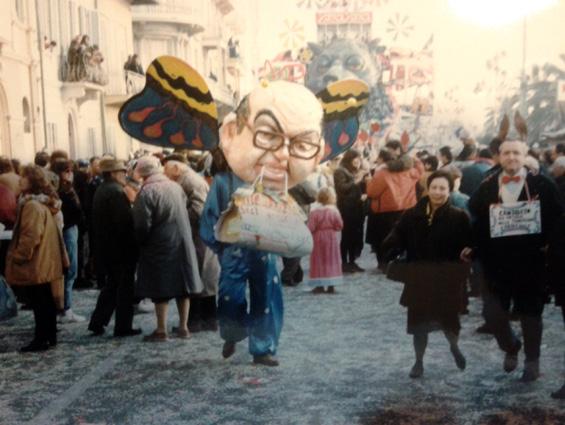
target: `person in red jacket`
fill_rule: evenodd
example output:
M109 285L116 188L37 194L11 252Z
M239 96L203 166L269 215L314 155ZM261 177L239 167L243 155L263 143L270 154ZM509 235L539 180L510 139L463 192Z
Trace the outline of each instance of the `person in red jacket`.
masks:
M382 242L390 232L404 211L415 206L417 201L416 192L416 186L424 171L424 167L420 161L405 154L401 154L385 162L374 174L367 186L367 195L371 200L371 220L372 224L367 239L376 254L379 268L384 271L384 253L381 248Z

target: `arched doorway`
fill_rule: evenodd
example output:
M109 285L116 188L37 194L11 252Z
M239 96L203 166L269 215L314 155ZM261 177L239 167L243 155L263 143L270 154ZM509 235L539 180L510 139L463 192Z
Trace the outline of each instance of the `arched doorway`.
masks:
M74 121L73 117L71 113L69 113L68 116L68 131L69 151L70 157L74 159L77 159L76 140L76 133Z
M11 151L10 134L8 118L9 116L8 104L6 94L2 85L0 83L0 155L11 156Z

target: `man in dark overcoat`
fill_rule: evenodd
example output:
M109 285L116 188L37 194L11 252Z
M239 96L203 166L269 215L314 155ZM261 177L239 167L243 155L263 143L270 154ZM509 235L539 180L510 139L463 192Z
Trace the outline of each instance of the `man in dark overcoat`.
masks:
M549 236L558 218L564 211L563 201L554 183L543 175L533 174L524 167L528 145L518 140L502 142L499 149L500 169L488 176L469 200L469 208L474 219L476 252L484 267L487 291L484 296L486 321L493 331L499 347L505 352L504 370L511 373L518 365L518 355L522 344L513 331L509 321L511 311L519 317L523 333L525 360L522 381L535 381L539 376L539 361L543 327L542 316L545 300L545 250Z
M115 309L116 317L114 331L114 336L118 337L131 336L141 334L141 329L132 329L132 324L134 312L134 281L135 269L138 253L135 237L132 210L128 199L124 191L126 183L126 168L122 161L111 159L103 159L100 163L103 181L96 191L93 201L92 210L92 232L95 263L99 273L107 276L107 282L101 289L96 306L89 323L88 329L95 335L101 335L108 324Z

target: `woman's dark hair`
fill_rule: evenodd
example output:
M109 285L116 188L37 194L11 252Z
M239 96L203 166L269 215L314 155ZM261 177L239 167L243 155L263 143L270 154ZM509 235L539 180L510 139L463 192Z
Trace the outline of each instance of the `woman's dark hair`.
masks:
M401 143L397 140L390 140L385 144L385 148L393 150L400 150L402 154L403 152L403 148Z
M477 149L474 145L468 144L466 144L460 153L457 158L458 161L467 161L471 159L471 157L475 155L477 151Z
M356 170L352 167L352 163L354 159L358 158L362 157L361 156L360 152L354 149L348 149L350 150L346 151L340 163L340 166L347 169L350 172L354 172L358 171Z
M384 149L382 149L379 151L378 158L384 161L385 162L391 161L393 159L393 155L388 151Z
M57 159L54 163L51 164L51 171L56 174L60 177L65 172L69 170L72 171L74 170L74 164L72 160Z
M50 157L48 153L44 151L41 151L36 153L34 160L35 165L37 165L41 167L45 167L49 162Z
M0 156L0 174L2 174L14 171L13 166L11 160L7 157L2 156L1 158Z
M57 161L64 160L69 160L69 156L67 152L63 150L56 150L54 151L53 151L50 157L50 167L52 168Z
M221 148L217 147L211 151L212 158L213 158L211 166L209 171L211 176L215 176L217 174L221 172L226 172L230 171L230 168L226 158L225 157Z
M449 171L442 169L435 171L431 174L430 175L427 180L427 186L429 190L429 188L433 180L440 178L443 178L447 180L450 192L452 192L454 188L454 180L452 175Z
M58 197L56 192L52 185L51 185L43 168L39 166L35 165L28 165L23 168L21 174L23 178L27 178L29 183L29 187L26 192L32 194L44 194L50 197Z
M439 161L437 157L433 155L431 155L422 159L422 163L429 166L431 171L436 171L439 165Z
M547 165L552 165L553 163L553 158L552 160L553 153L551 149L547 149L542 152L543 162Z
M479 151L478 156L480 158L485 158L492 159L492 153L489 148L484 148Z
M494 138L493 138L489 144L489 150L491 151L492 155L498 155L500 147L503 141L500 138L496 137Z
M443 147L439 149L439 154L447 158L448 163L452 162L453 158L453 156L450 147L446 146Z
M425 150L418 151L416 154L417 157L422 160L424 158L430 156L430 154L427 150L423 149Z

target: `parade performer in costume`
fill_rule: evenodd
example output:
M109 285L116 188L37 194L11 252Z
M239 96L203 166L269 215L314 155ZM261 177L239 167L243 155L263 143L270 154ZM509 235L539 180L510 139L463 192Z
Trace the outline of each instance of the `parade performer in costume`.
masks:
M221 147L232 171L215 175L201 220L201 235L204 241L218 253L222 267L219 286L218 309L221 336L225 341L222 353L225 359L235 353L235 344L249 336L249 351L254 357L254 362L270 366L278 365L275 355L283 322L282 286L276 265L277 257L266 252L243 248L236 245L221 245L214 236L214 227L223 211L227 209L232 193L247 182L254 182L264 166L264 185L266 189L283 190L287 172L290 186L304 180L316 167L324 154L321 136L322 108L315 96L307 89L300 85L284 82L274 82L256 89L242 103L235 113L227 117L221 129ZM248 281L250 289L250 312L247 314L246 287Z
M123 106L120 112L120 121L126 132L144 142L165 147L180 146L188 148L212 150L219 144L221 151L215 152L226 159L228 169L214 177L200 223L200 233L203 241L217 253L221 266L218 300L218 314L221 338L225 341L222 352L225 359L235 352L236 343L249 337L249 350L257 364L277 367L276 353L283 320L283 307L281 281L276 266L277 255L267 251L221 241L219 235L225 214L234 204L232 197L238 189L250 186L260 178L261 191L286 194L287 189L305 180L322 160L329 160L351 147L355 141L359 125L357 115L368 99L368 88L365 83L355 80L334 82L316 96L302 85L281 81L269 83L265 81L242 100L235 112L228 114L218 132L217 111L206 83L198 73L178 59L170 57L160 57L153 61L147 71L146 88ZM250 288L250 307L248 312L246 293L247 282ZM258 247L262 235L257 234Z

